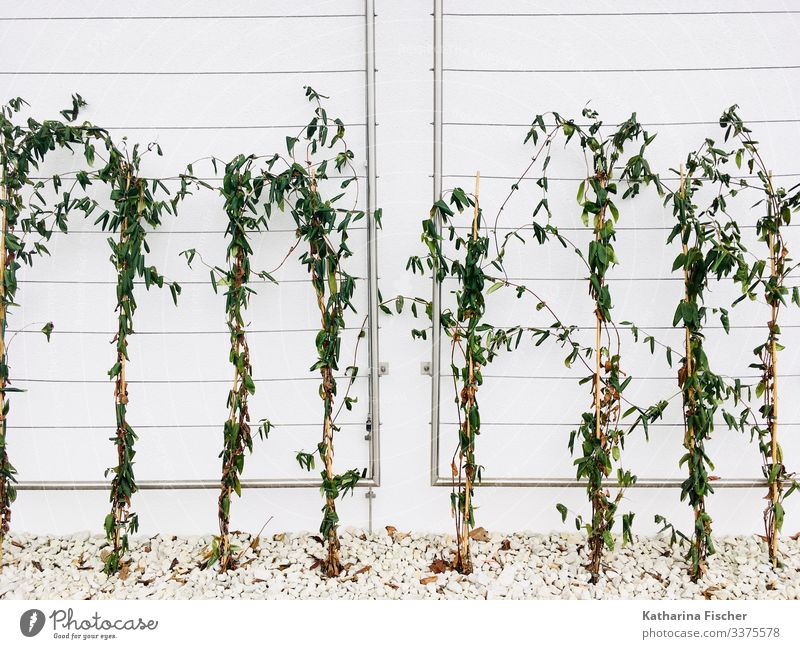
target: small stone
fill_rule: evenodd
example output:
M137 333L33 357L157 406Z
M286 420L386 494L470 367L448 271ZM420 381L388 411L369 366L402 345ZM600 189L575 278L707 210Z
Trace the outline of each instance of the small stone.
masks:
M457 593L462 593L463 589L461 585L458 581L453 580L447 583L446 589L452 592Z
M511 564L507 564L503 569L499 576L498 575L497 581L501 586L510 587L514 582L515 578L517 569L515 565Z

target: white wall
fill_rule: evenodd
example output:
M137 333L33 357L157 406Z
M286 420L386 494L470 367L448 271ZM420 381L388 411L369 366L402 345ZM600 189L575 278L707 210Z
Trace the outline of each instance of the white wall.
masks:
M648 71L658 69L796 65L797 14L684 15L680 12L747 11L748 2L649 2L645 10L673 15L596 15L642 11L641 2L509 2L445 1L444 186L469 185L480 169L483 212L492 217L532 151L521 143L532 115L550 110L576 117L588 99L610 124L625 119L632 110L659 134L652 149L656 168L665 173L708 136L719 137L718 115L734 102L751 121L776 174L800 175L793 153L800 137L796 92L797 69ZM303 124L308 113L301 87L307 84L330 96L331 110L353 125L364 124L364 72L227 75L30 75L23 72L362 70L365 22L358 15L340 18L15 21L0 22L2 72L3 95L26 97L38 115L56 112L76 90L90 102L85 117L138 141L159 140L166 157L148 164L148 173L171 176L195 157L280 149L287 129L254 127ZM11 348L13 376L78 383L18 383L30 391L13 398L9 442L21 480L97 480L114 459L112 388L103 378L112 361L113 275L104 238L90 223L73 222L74 234L53 240L53 258L25 272L11 329L52 318L57 329L49 346L39 333L20 334ZM141 479L215 479L228 372L223 304L210 290L204 272L188 270L176 253L191 246L222 262L224 216L219 198L209 194L186 203L180 216L151 238L154 261L165 274L185 284L178 310L165 292L142 293L131 350L131 379L157 379L168 383L132 385L131 421L140 434L137 474ZM430 294L430 282L404 273L407 256L420 253L418 228L432 201L432 1L377 2L377 199L385 214L378 248L382 294ZM570 428L589 401L578 371L564 368L561 349L529 347L488 367L481 400L484 425L477 452L489 476L569 477L574 474L566 445ZM430 378L419 373L431 345L410 339L409 328L422 324L407 317L381 318L380 355L391 371L381 379L382 484L373 503L374 525L449 531L448 490L430 487ZM668 327L682 289L669 272L676 251L665 245L669 216L653 196L623 208L617 248L623 263L610 272L616 317L647 327ZM296 426L278 428L247 462L247 478L302 477L292 452L311 447L319 434L315 381L260 382L252 408L254 416ZM509 275L529 278L566 321L589 326L592 314L581 270L571 252L528 244L509 260ZM585 510L583 489L482 489L478 492L478 523L489 528L545 530L562 527L553 502ZM15 529L58 531L99 527L107 505L106 493L21 492L14 511ZM316 529L321 502L315 489L249 491L233 507L234 527L256 530L272 514L272 529ZM144 531L206 532L215 530L216 494L210 491L143 492L135 500ZM362 14L363 2L208 2L137 3L138 15ZM680 409L674 402L647 445L637 434L629 439L623 463L642 478L680 478ZM309 329L317 324L309 286L302 281L261 288L250 309L254 330ZM252 336L256 378L306 377L313 358L313 332L269 332ZM710 333L717 371L749 376L750 355L767 317L763 306L735 310L732 334ZM643 403L676 392L673 369L628 338L624 340L624 366L634 377L629 393ZM709 505L719 532L760 531L761 490L719 489ZM720 428L710 446L720 477L760 478L759 454L748 439ZM652 531L656 511L685 524L689 515L676 490L633 489L626 496L640 531ZM4 16L131 16L131 8L111 2L68 2L2 3ZM366 467L366 385L358 388L361 401L338 438L337 463ZM798 377L783 378L784 451L800 463ZM553 180L551 195L558 225L582 241L574 182ZM528 304L497 294L490 297L489 314L496 322L550 324ZM800 316L786 309L781 374L797 374ZM455 443L449 383L442 381L442 468L445 472ZM532 183L526 183L505 212L505 226L526 221L537 199ZM284 255L291 233L277 232L258 240L258 262L267 268ZM368 503L361 491L341 506L344 524L367 525ZM574 178L580 171L574 152L555 151L550 177ZM366 274L365 233L361 230L351 273ZM350 146L363 162L364 127L350 129ZM557 12L577 15L474 16L453 14ZM797 9L796 3L760 2L759 11ZM302 280L305 271L294 262L281 273L284 279ZM785 530L795 532L800 519L791 500ZM658 329L659 338L677 345L680 333ZM743 222L755 219L744 200L737 209ZM722 305L732 293L720 286L712 298ZM523 69L535 72L503 73L455 71ZM52 165L67 170L72 161L62 157ZM359 305L366 308L365 283L361 283ZM794 227L788 231L790 249L798 238ZM589 69L642 71L556 72Z

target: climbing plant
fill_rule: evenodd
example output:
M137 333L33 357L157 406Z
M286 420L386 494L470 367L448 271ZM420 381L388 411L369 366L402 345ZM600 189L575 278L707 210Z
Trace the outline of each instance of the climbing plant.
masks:
M531 334L537 347L550 338L569 351L564 361L568 368L578 360L592 370L586 359L601 352L576 341L578 327L564 323L556 314L553 306L542 298L539 292L520 282L509 279L503 263L512 240L525 241L521 234L525 230L531 230L537 243L543 244L552 239L578 253L587 265L584 254L550 222L551 212L547 194L549 183L546 174L554 139L563 129L569 142L575 132L571 125L556 115L555 126L546 127L544 116L537 116L525 141L532 141L536 149L534 156L501 204L492 226L481 231L482 216L477 205L462 189L453 190L450 201L459 213L471 205L475 208L473 224L469 227L456 225L453 211L444 200L438 201L432 209L430 218L423 223L423 240L429 251L424 260L439 285L449 274L459 281L456 293L459 308L456 314L446 308L441 315L441 328L451 340L451 359L460 351L464 359L464 367L459 367L451 360L460 424L459 446L453 461L453 510L456 522L459 553L454 563L456 568L469 567L469 526L472 522L472 483L468 480L472 474L479 478L482 468L474 462L474 431L478 434L480 423L475 396L482 377L473 369L492 361L497 353L518 348L523 334ZM534 298L536 311L545 311L556 320L549 326L494 326L484 320L484 296L503 288L511 288L518 298L529 296ZM541 175L536 182L543 195L533 210L533 220L528 224L508 230L502 238L498 235L500 219L509 202L538 161L541 165ZM623 177L629 185L625 196L638 194L640 182L658 182L643 159L631 159ZM661 401L647 409L631 404L625 416L635 412L637 416L630 426L631 430L641 424L647 433L648 425L662 416L666 401ZM464 260L454 259L443 250L443 237L437 234L437 220L446 228L455 251L463 250ZM619 374L613 372L603 379L604 390L621 393L627 383L619 384ZM412 257L407 264L413 271L423 273L426 269L419 257ZM490 258L488 251L491 236L495 241L496 256ZM548 216L547 223L539 223L536 218L541 211ZM622 479L634 480L630 474L620 471ZM424 331L413 330L414 336L425 337ZM632 516L626 514L625 525L627 531ZM568 510L558 504L559 510L565 518ZM623 431L615 431L616 436L621 440ZM491 286L484 290L485 282L491 282ZM609 201L612 212L617 207ZM593 146L587 141L584 150ZM466 230L468 234L460 235L459 230ZM474 384L470 376L478 376ZM475 421L470 425L470 413ZM612 537L606 533L604 541ZM473 359L480 359L480 366Z
M77 179L83 189L97 181L108 188L111 207L102 211L95 221L103 230L117 235L107 239L111 252L110 260L116 271L116 298L117 328L113 339L116 355L115 362L107 374L114 383L116 429L113 439L117 455L116 465L106 470L106 475L113 474L110 489L111 512L105 517L104 528L111 547L104 558L104 572L115 573L121 568L128 548L128 534L138 531L138 516L131 508L131 500L137 489L134 471L135 443L138 438L128 419L129 398L127 372L129 336L134 333L134 317L136 310L136 284L142 280L146 289L167 285L176 304L181 288L176 282L166 282L154 265L148 265L147 255L150 250L147 238L149 231L160 226L164 214L174 214L178 203L187 193L186 181L182 181L180 190L173 196L161 179L142 177L141 167L144 154L154 151L160 156L162 152L158 145L150 144L143 153L137 143L130 148L125 138L119 147L106 132L100 139L105 148L104 154L97 153L90 139L85 145L88 164L94 165L96 156L104 164L99 168L78 172ZM90 216L100 207L98 201L86 196L73 206Z
M57 120L46 120L39 122L32 118L22 121L20 114L28 104L23 99L14 98L0 108L0 208L3 214L0 229L0 570L2 570L2 553L4 539L9 530L11 518L11 506L17 496L14 484L16 471L10 460L7 443L9 404L8 394L21 391L12 386L8 360L9 341L6 337L9 309L18 304L18 272L23 264L31 266L38 256L50 254L46 244L55 230L67 231L66 214L71 203L70 192L66 190L59 196L63 181L58 173L45 180L33 176L50 152L79 145L93 127L73 124L85 103L79 95L73 95L71 107L60 112L65 122ZM53 326L49 321L41 328L49 341ZM48 204L45 194L48 190L56 193L56 198Z
M489 361L489 347L493 328L484 322L486 286L483 266L486 262L489 248L489 237L482 222L483 215L479 203L479 173L476 177L475 193L470 195L458 187L450 192L449 203L443 198L436 201L422 224L422 240L429 251L425 257L411 256L407 268L424 275L426 265L438 287L449 277L458 282L454 292L456 309L446 308L440 312L440 326L450 340L450 358L455 398L458 409L458 444L451 463L453 486L451 496L451 511L455 522L457 551L451 567L466 575L473 571L470 552L470 533L474 525L474 486L481 481L482 467L476 463L475 443L480 431L480 413L477 395L483 380L481 370ZM459 215L471 207L471 218L465 234L461 234L455 209ZM445 251L438 223L448 234L451 251Z
M760 292L769 308L769 319L766 325L766 339L753 350L757 360L749 366L762 374L754 392L763 402L758 409L758 416L751 427L752 434L757 437L762 459L763 474L768 484L767 503L764 512L764 526L769 558L773 568L780 565L778 542L785 515L784 500L800 487L794 474L787 470L779 437L779 392L778 355L784 346L779 342L781 333L779 318L782 306L786 306L790 290L785 281L798 266L789 256L789 251L782 229L791 223L791 216L800 204L800 191L777 187L751 130L738 115L738 106L734 105L721 115L720 125L725 131L725 140L736 141L737 148L733 155L737 167L745 166L754 179L744 178L739 179L741 187L758 192L761 197L753 206L761 212L756 222L756 231L763 248L763 255L752 264L750 274L739 274L744 294L736 303L747 297L755 300ZM791 301L800 307L800 290L795 286L791 291Z
M272 160L285 160L286 170L266 173L270 188L267 216L275 208L289 211L296 225L297 246L305 246L299 260L308 272L321 322L315 341L317 358L310 370L320 374L319 394L323 404L322 438L315 452L298 451L297 460L301 467L309 471L315 468L315 456L323 463L321 490L324 500L320 530L326 544L326 556L320 563L327 576L337 576L342 570L338 532L339 518L336 508L337 499L353 491L360 479L366 475L366 470L351 469L337 474L334 465L334 437L339 428L336 423L337 376L347 312L356 312L352 302L357 280L346 270L345 261L353 254L348 245L350 227L365 217L365 213L357 208L357 201L350 207L339 207L346 191L330 196L325 191L333 178L328 175L329 166L342 178L338 188L344 189L358 180L352 164L354 154L346 145L344 123L339 119L330 117L322 102L326 97L306 86L306 97L314 107L314 115L304 130L296 137L286 137L287 156L279 155ZM342 404L349 410L356 399L345 394ZM345 369L345 376L352 376L358 371L354 365ZM372 216L380 224L381 213L377 209Z
M671 204L676 222L666 242L680 241L681 250L674 261L673 270L683 272L684 295L677 305L672 324L684 328L684 351L678 374L678 383L682 393L685 453L679 463L687 466L688 476L681 485L681 500L687 500L692 508L694 520L692 533L683 537L689 541L688 559L692 578L696 580L705 573L708 556L715 553L712 535L712 520L707 510L706 497L713 493L711 471L714 466L706 448L706 443L713 433L717 411L729 397L740 398L738 389L712 370L705 344L704 326L710 309L704 302L711 278L720 279L733 273L747 274L739 228L734 220L718 218L725 211L729 178L719 167L727 161L729 154L716 147L713 141L707 139L702 148L687 157L685 170L681 165L679 188L666 196L665 204ZM709 206L701 210L696 204L696 196L706 183L720 185ZM718 312L724 331L729 332L728 310L714 307L713 312ZM723 409L722 415L732 428L739 428L739 422ZM657 515L656 521L666 521Z
M255 292L251 285L253 275L272 281L272 276L265 272L254 273L250 263L253 252L251 238L267 227L266 212L260 201L265 182L264 172L255 167L258 159L255 155L239 155L226 164L221 191L225 201L224 207L228 220L225 232L228 242L226 253L227 268L208 266L214 291L220 286L225 286L225 304L227 325L230 336L229 360L235 372L227 402L229 414L223 428L222 472L218 504L219 536L214 539L207 566L218 562L222 573L236 566L236 559L233 555L229 530L231 498L233 493L241 496L240 476L243 472L245 453L253 451L253 441L248 400L256 391L246 329L245 318L251 295ZM267 437L273 425L265 418L258 425L258 434L263 438ZM183 253L190 265L198 253L191 248ZM188 172L193 175L191 166Z
M594 366L592 373L580 381L591 384L592 408L581 416L581 425L570 434L569 449L574 452L576 441L580 440L581 454L575 461L578 480L585 479L592 512L589 521L577 514L575 521L577 527L586 529L589 539L589 571L593 582L598 581L604 548L613 549L615 543L612 534L618 508L626 488L636 483L636 476L620 466L615 470L619 489L613 497L605 482L621 458L626 432L620 424L621 418L628 413L639 411L638 421L646 422L660 416L664 407L663 402L647 410L633 406L623 413L623 393L632 379L621 370L620 337L611 317L612 301L606 278L608 270L618 261L614 245L619 209L617 203L618 183L624 183L623 199L637 196L642 185L652 183L661 191L660 179L651 170L644 153L654 138L644 130L634 114L609 134L603 136L603 124L596 111L586 107L581 114L590 123L585 127L554 112L547 117L553 121L567 144L575 137L586 162L587 174L578 186L577 195L583 222L593 235L586 250L572 246L587 266L589 294L594 304L595 333L592 351ZM550 137L541 114L533 120L529 135L534 144L544 135ZM630 540L633 513L622 515L623 540ZM625 146L639 144L636 154L623 158ZM550 209L545 196L539 204L549 215ZM557 508L565 520L568 510L560 503ZM547 192L546 178L538 183Z

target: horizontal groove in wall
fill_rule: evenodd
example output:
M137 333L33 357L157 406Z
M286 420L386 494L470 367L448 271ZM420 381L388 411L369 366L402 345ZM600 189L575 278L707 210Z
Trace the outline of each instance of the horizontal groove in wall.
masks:
M137 331L133 334L140 336L203 335L224 335L229 336L230 332L226 330L218 330L196 331L184 330L162 331ZM306 328L268 329L256 329L243 331L246 335L259 334L278 334L319 332L319 327L308 327ZM113 336L118 333L114 331L84 330L65 330L55 329L50 336L55 336L59 334L76 335L92 335ZM18 334L34 334L38 337L42 335L41 329L8 329L7 333ZM342 327L341 331L358 331L363 327Z
M0 75L9 76L249 76L270 75L331 74L366 73L365 69L311 69L309 70L266 70L200 71L196 70L174 71L148 71L144 70L126 71L114 71L110 70L100 71L74 70L70 71L0 71Z
M285 124L269 125L263 124L261 125L154 125L150 126L146 125L124 126L104 126L105 131L120 130L124 131L133 130L174 130L178 131L191 130L254 130L277 129L305 129L308 124ZM353 128L367 126L363 123L352 123L348 124L344 124L344 128Z
M70 279L64 280L49 279L33 280L20 279L16 282L19 284L42 284L65 285L112 285L116 286L117 282L113 280L74 280ZM311 278L299 278L297 279L284 279L274 282L264 279L254 279L249 281L248 284L264 284L277 286L281 284L292 284L309 283ZM181 286L198 285L206 285L211 286L210 280L183 280L175 282ZM145 286L145 282L141 281L133 281L134 286ZM366 281L367 277L354 277L355 280L362 281ZM224 287L218 287L219 293L224 294ZM172 281L165 280L165 286Z
M522 178L518 176L509 176L485 174L481 173L481 180L510 180L518 182L534 181L538 181L539 177L533 175ZM561 181L580 182L587 179L584 177L552 177L548 176L547 181ZM469 174L443 174L442 178L453 178L474 179L475 173ZM772 174L772 178L793 178L800 177L800 173L782 173L778 174ZM731 175L730 178L736 180L759 180L758 176L752 175L745 175L739 176ZM681 179L677 176L671 177L664 176L660 176L660 180L665 181L678 181Z
M157 379L137 380L133 379L125 381L129 384L147 385L196 384L229 384L231 379L167 379L161 380ZM14 378L14 382L19 383L71 384L102 384L107 385L114 382L109 379L102 380L88 379L42 379ZM321 381L320 376L305 376L301 377L283 377L253 378L254 383L277 382L314 381ZM360 374L354 377L340 375L333 377L337 380L345 381L365 379L370 377Z
M576 427L576 422L567 423L563 422L553 422L549 423L543 422L499 422L481 421L481 426L505 426L528 427ZM648 424L649 427L678 427L682 428L686 425L682 422L668 423L662 422L656 422ZM779 426L800 426L800 422L780 422ZM460 425L460 422L440 422L444 425L450 425L455 426ZM715 422L714 426L727 426L726 422Z
M529 128L533 125L530 122L526 123L502 122L443 122L443 126L489 127L521 127ZM641 121L641 125L647 127L699 126L720 126L719 120L713 121L685 121L655 122ZM746 124L791 124L800 123L800 119L792 118L784 119L750 119L746 120ZM611 122L607 122L602 125L606 128L613 128L617 125ZM587 123L576 123L577 126L587 128L594 125ZM546 127L555 127L552 123L546 123Z
M160 230L146 231L147 236L156 235L194 235L217 234L215 235L227 234L226 230L196 230L192 231L182 230L169 230L164 229ZM266 235L280 233L295 233L298 228L277 228L262 231L250 230L245 231L253 235ZM64 233L59 230L53 233L57 235L64 234L96 234L109 236L110 232L101 230L74 230ZM359 231L367 231L367 226L354 226L348 228L348 232Z
M606 11L588 12L522 12L518 13L504 12L445 12L441 15L447 17L538 17L623 17L672 16L711 16L734 15L748 16L757 15L787 15L800 14L799 10L760 10L756 10L682 11L654 11L650 12L638 11L628 11L610 12Z
M22 481L14 485L18 491L107 491L110 487L110 483L101 481ZM137 487L139 491L154 490L197 490L220 489L220 480L137 480ZM321 480L305 479L264 479L260 480L252 479L243 479L240 486L244 489L283 488L320 488ZM372 478L366 478L359 481L355 488L370 488L378 486Z
M169 182L179 181L183 179L189 180L191 178L187 173L182 175L178 175L162 177L140 177L140 180L144 180L150 182L154 181ZM348 179L352 178L361 179L366 179L365 175L345 175L327 174L326 180ZM193 177L194 180L209 182L220 182L224 177L214 176L212 177ZM29 176L29 180L46 181L51 181L54 176ZM67 172L69 173L55 174L62 179L75 179L75 172ZM103 186L102 181L94 180L93 185ZM224 164L223 160L217 159L220 164Z
M611 276L605 278L606 283L611 284L633 282L660 282L664 281L673 282L685 282L684 278L671 276L655 277L615 277ZM586 277L541 277L508 277L503 279L510 282L525 282L529 281L544 282L554 281L555 282L585 282L589 279ZM724 277L715 281L735 281L730 277ZM800 279L799 275L787 275L787 279ZM454 276L448 276L444 279L450 281L459 279ZM502 277L497 279L502 282ZM509 288L515 288L512 284Z
M615 232L659 231L670 232L675 228L666 226L637 226L631 227L623 226L615 227ZM526 225L514 227L510 226L496 226L497 231L525 233L531 229L532 225ZM592 230L586 227L573 227L557 227L558 232L584 232L591 235ZM799 223L781 225L781 230L797 228L800 227ZM745 225L739 224L739 230L757 229L757 225ZM454 226L457 231L471 231L471 226Z
M757 65L755 66L728 66L706 67L674 67L652 68L590 68L556 69L549 68L531 69L485 68L443 68L443 72L460 73L516 74L595 74L618 73L665 73L688 72L720 72L745 71L794 70L800 69L800 65Z
M504 375L482 374L484 379L532 380L568 380L575 381L577 376L571 375ZM651 380L665 380L676 381L676 375L658 376L642 376L630 375L634 381ZM736 378L744 380L751 380L760 379L762 375L744 375L739 377L723 376L723 378L730 379ZM778 373L778 378L799 378L800 374L786 374ZM455 376L451 374L440 374L441 378L446 378L450 379Z
M45 22L60 21L113 21L124 20L128 21L149 20L167 21L172 20L250 20L273 19L297 19L320 18L364 18L363 14L343 13L339 14L309 14L261 15L255 14L233 15L161 15L139 16L35 16L0 17L0 22L8 22L41 21Z
M16 425L10 424L6 427L10 429L31 430L71 430L76 429L80 430L87 429L94 430L111 429L115 428L115 424L112 422L106 425ZM212 424L167 424L145 425L136 425L135 429L189 429L216 428L224 426L224 422ZM321 426L323 422L300 423L272 423L272 427L276 428L281 427L314 427ZM364 426L364 422L348 422L335 424L340 427L347 426Z

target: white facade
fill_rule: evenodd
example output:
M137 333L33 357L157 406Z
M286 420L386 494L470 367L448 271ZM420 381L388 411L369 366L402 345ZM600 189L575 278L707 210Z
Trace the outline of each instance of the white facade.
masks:
M747 2L663 2L643 4L635 2L492 2L444 0L443 186L471 188L475 171L480 169L482 207L492 217L533 152L522 140L534 115L552 110L577 118L587 101L611 124L634 112L657 136L650 159L666 177L705 137L722 138L716 121L723 110L738 102L782 185L791 186L800 178L797 45L797 3L772 1L753 9ZM309 119L304 84L330 96L329 111L345 120L358 164L365 162L365 23L363 2L139 2L134 8L109 2L48 2L3 2L2 17L87 17L73 20L2 20L0 44L3 97L25 97L39 118L55 115L77 91L90 103L84 117L136 142L158 141L166 154L145 164L152 176L173 176L198 157L274 152ZM105 375L113 362L114 276L104 235L91 223L74 220L71 235L53 237L52 257L20 272L19 307L12 314L10 330L52 320L56 328L49 345L34 325L10 345L12 380L28 392L12 396L8 446L21 481L98 481L113 462L113 387ZM136 469L139 480L216 480L229 376L223 298L212 293L205 271L188 269L178 252L194 247L215 264L224 262L222 199L208 191L186 202L178 215L150 237L153 264L185 289L176 309L167 291L141 291L131 347L129 420L139 434ZM385 213L377 257L382 295L430 295L431 283L404 271L408 255L421 254L419 227L432 202L433 2L376 0L377 201ZM371 501L373 525L436 531L450 530L448 489L430 486L430 378L420 372L421 362L430 360L430 342L412 341L409 329L428 324L406 315L380 318L380 359L389 369L380 380L381 484L370 501L361 489L339 507L343 525L368 526ZM312 449L321 434L313 342L318 318L304 270L294 258L277 274L284 284L260 286L250 308L254 373L259 385L251 407L254 419L268 417L278 426L246 462L245 479L303 478L293 453ZM529 345L486 369L480 397L484 425L476 450L489 478L573 478L566 438L590 400L579 369L565 369L561 348ZM670 270L677 250L665 244L671 217L654 195L622 205L617 249L622 262L609 273L616 320L630 320L679 347L682 332L668 330L683 287ZM593 312L576 256L556 245L526 244L508 254L508 272L536 288L566 322L590 326ZM586 511L583 488L485 488L477 489L477 523L491 529L560 530L555 501ZM100 528L109 503L106 491L21 491L14 508L13 528L41 533ZM143 532L207 533L216 530L215 490L146 490L134 497ZM316 529L322 502L316 489L250 489L232 507L233 529L257 530L272 515L271 529ZM647 444L638 432L626 444L623 464L644 480L681 478L681 411L675 399ZM708 331L713 364L719 373L750 377L751 349L764 337L767 306L753 303L732 311L732 333ZM782 313L785 349L780 358L784 450L789 468L800 467L800 404L797 400L800 314L791 306ZM677 392L675 369L624 333L622 366L634 377L629 395L644 404ZM575 196L582 163L573 152L553 149L551 203L558 226L578 242L584 240ZM760 532L763 489L719 488L708 504L719 533ZM722 426L708 447L718 476L733 480L761 478L758 446ZM686 525L691 513L676 489L630 489L624 504L637 513L636 531L653 533L655 512ZM368 399L365 378L354 389L360 401L337 436L336 463L343 469L368 466L370 445L364 438ZM489 296L489 318L496 323L549 325L551 319L500 291ZM257 267L273 268L294 238L288 219L257 239ZM440 472L447 476L454 440L452 392L446 379L442 381ZM534 182L526 182L503 214L506 227L527 221L538 199ZM354 232L351 274L367 278L366 231ZM798 531L800 502L790 499L785 532ZM42 173L71 170L80 161L59 155ZM744 197L733 211L744 225L756 222ZM367 311L366 281L360 282L356 328ZM711 294L721 306L735 294L724 284ZM797 230L787 227L789 249L800 259ZM367 375L367 347L361 346L358 363ZM355 331L349 331L343 358L351 355ZM88 17L136 15L138 19L92 20Z

